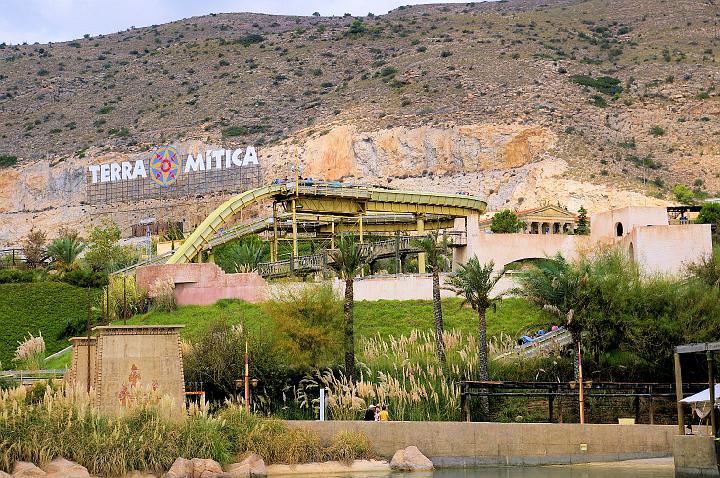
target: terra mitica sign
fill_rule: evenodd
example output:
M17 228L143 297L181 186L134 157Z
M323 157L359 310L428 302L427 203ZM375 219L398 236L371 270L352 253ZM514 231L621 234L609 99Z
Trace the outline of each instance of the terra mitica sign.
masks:
M181 148L168 145L157 148L148 154L133 160L89 165L87 171L87 180L88 202L93 203L108 203L133 200L161 198L214 193L236 192L260 186L260 166L255 148L251 146L233 149L206 149L202 151L195 148L191 151L184 152Z

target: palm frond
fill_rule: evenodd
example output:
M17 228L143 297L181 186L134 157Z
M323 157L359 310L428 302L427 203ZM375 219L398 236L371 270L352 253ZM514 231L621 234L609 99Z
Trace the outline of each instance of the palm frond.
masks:
M356 240L355 235L351 234L346 234L340 236L336 242L336 249L329 251L329 255L332 260L329 265L342 279L352 279L358 274L364 265L364 260L362 256L360 244Z

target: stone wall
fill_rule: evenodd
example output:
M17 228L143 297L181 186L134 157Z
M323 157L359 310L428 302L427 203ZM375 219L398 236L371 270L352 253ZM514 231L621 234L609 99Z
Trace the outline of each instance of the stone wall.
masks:
M688 435L682 436L678 435L673 438L673 453L676 477L680 478L692 476L708 476L719 477L716 452L713 437L709 436Z
M340 431L349 430L361 432L370 437L376 453L383 457L391 457L396 450L412 445L416 446L438 466L469 466L485 464L518 465L560 464L672 456L673 448L673 437L677 426L590 424L550 424L451 422L374 422L352 421L287 421L288 426L303 427L316 431L323 440L329 440Z
M155 283L160 280L172 279L175 284L175 296L179 305L206 305L213 304L221 299L239 299L254 303L265 301L267 294L267 282L256 273L248 273L226 274L218 265L211 263L188 263L186 264L164 264L143 266L138 268L136 272L136 280L139 288L151 292Z

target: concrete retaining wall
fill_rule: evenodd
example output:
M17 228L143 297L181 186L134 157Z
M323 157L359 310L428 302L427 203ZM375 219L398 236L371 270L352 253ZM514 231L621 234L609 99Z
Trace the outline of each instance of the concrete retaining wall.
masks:
M716 477L720 476L718 470L716 453L713 436L704 436L690 435L682 436L678 435L673 438L673 452L675 467L676 477L703 476L709 476Z
M329 440L341 430L359 431L371 438L376 453L384 457L391 457L397 450L414 444L438 466L470 466L486 464L517 465L560 464L662 457L671 456L673 449L673 437L678 427L657 425L557 424L434 422L288 421L287 425L306 428L316 431L323 440Z

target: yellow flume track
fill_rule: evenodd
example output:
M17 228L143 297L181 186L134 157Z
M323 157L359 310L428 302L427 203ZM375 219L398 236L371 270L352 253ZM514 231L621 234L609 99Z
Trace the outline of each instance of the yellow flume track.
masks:
M319 186L300 186L295 197L294 184L279 184L262 187L244 192L223 203L204 220L167 261L168 264L184 263L191 262L215 236L225 223L241 210L254 203L270 198L279 201L286 201L296 197L304 212L352 214L374 212L428 214L443 214L458 217L464 217L483 213L486 207L486 203L474 197L439 193L361 188Z
M192 260L204 246L230 218L244 208L251 204L287 191L286 185L270 185L244 192L223 203L210 214L181 245L168 260L166 264L171 264L192 262Z

